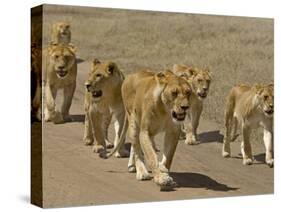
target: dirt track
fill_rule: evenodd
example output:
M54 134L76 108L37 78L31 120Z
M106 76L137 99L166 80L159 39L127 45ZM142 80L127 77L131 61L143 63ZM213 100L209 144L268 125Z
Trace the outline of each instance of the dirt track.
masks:
M264 163L264 149L260 133L254 133L252 140L253 152L256 160L252 166L243 166L240 151L240 136L232 145L233 158L225 159L221 157L223 114L224 97L233 85L240 83L270 82L273 78L273 19L263 19L182 14L85 8L73 7L50 6L45 8L43 37L44 46L49 41L52 22L67 20L71 23L72 41L78 48L77 53L79 59L77 87L70 112L74 122L57 125L50 123L45 124L43 130L43 191L44 207L59 207L98 204L105 204L202 198L273 193L274 170L267 167ZM91 147L84 145L82 140L83 134L83 101L84 92L83 85L89 71L90 62L94 57L103 60L113 60L127 74L140 68L151 68L156 71L171 67L175 63L191 64L200 67L208 66L212 73L213 79L210 92L205 105L199 129L199 136L202 143L196 146L189 146L180 141L172 165L171 174L180 187L171 192L160 192L158 187L151 181L140 182L135 179L135 175L127 172L127 158L120 159L112 158L104 161L91 151ZM156 138L156 145L161 149L162 134ZM112 129L109 135L112 141Z
M243 166L240 154L240 145L237 141L232 144L234 157L230 159L225 159L221 157L221 144L223 137L217 125L207 120L202 120L199 131L199 136L202 142L201 145L189 146L180 141L176 152L171 171L172 176L179 186L175 191L169 192L160 192L158 187L152 181L138 182L135 178L135 174L131 174L127 172L127 163L128 159L123 159L111 158L107 160L100 159L97 154L92 153L91 147L84 145L82 140L83 134L83 108L81 102L83 102L83 82L86 76L86 68L89 64L86 62L79 64L80 73L78 77L78 85L71 110L72 117L74 121L69 123L58 125L51 123L45 124L43 134L44 138L43 145L43 189L44 207L55 207L98 204L127 203L132 202L152 201L216 197L261 194L273 193L273 169L268 168L263 162L264 158L264 147L259 143L253 143L253 149L256 160L252 166ZM162 134L156 137L156 143L161 150ZM109 133L112 139L112 128Z

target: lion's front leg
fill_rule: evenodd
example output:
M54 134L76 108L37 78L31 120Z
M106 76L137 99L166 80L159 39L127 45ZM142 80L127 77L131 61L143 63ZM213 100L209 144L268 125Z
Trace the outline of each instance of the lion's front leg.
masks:
M64 88L64 97L62 106L61 111L64 121L71 121L71 118L69 116L69 112L72 102L72 101L76 86L76 82L72 83L74 84L69 85Z
M105 136L104 130L102 124L103 120L102 114L98 112L97 112L93 114L92 125L93 125L94 135L95 141L96 141L93 147L93 152L98 153L106 152L106 145Z
M115 114L115 119L116 119L114 124L115 132L114 146L115 148L118 144L119 139L120 140L121 135L124 123L124 113L118 113L120 114ZM119 148L121 149L115 153L115 157L119 158L123 157L127 157L129 156L129 152L123 147Z
M46 121L52 121L55 123L62 123L63 121L61 114L55 110L56 105L55 104L55 100L57 93L57 88L54 86L49 85L49 83L47 83L45 87L45 98L46 104L45 102L44 119Z
M265 129L264 130L264 136L263 134L264 143L266 151L265 161L268 165L269 167L273 167L274 163L273 154L273 132L271 130Z
M92 119L91 115L89 111L86 111L85 115L84 134L83 140L86 146L87 145L92 145L94 141L93 132Z
M114 146L110 141L109 143L108 136L108 129L111 122L112 116L109 110L108 112L104 113L103 116L103 120L102 127L106 143L107 148L113 148Z
M241 145L241 150L243 158L243 164L246 165L251 165L253 162L252 151L250 141L250 128L249 126L245 126L245 124L242 124L242 140L243 138Z
M199 123L200 116L202 112L202 104L197 104L199 105L193 106L191 108L190 115L191 119L189 123L185 122L186 134L186 138L185 143L191 145L195 145L200 143L197 139L197 130Z
M166 171L163 171L161 166L158 161L157 155L153 147L151 139L147 130L142 130L140 133L140 140L141 148L144 154L146 160L151 169L154 178L154 182L162 188L160 189L168 189L173 188L176 184Z
M174 155L178 142L181 129L180 130L180 126L175 126L175 129L166 132L164 140L164 144L163 155L162 160L160 164L160 167L163 172L168 172L170 169Z

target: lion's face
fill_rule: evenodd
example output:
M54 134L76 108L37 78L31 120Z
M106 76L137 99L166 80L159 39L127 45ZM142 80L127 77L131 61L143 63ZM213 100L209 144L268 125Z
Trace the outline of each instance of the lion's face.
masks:
M274 93L273 84L269 84L271 85L260 86L256 86L259 103L260 107L264 113L267 117L272 117L274 113Z
M173 71L176 75L184 78L190 82L191 82L192 88L194 94L197 95L200 100L204 100L207 96L208 94L211 81L210 71L207 69L201 69L190 67L183 65L174 65L173 70Z
M85 88L86 86L87 91L92 93L93 100L96 102L100 101L103 97L108 95L110 91L108 90L113 89L113 88L116 83L119 83L116 77L118 74L118 68L116 64L112 62L108 62L102 63L98 60L96 58L93 62L91 71L90 72L88 79L85 83Z
M208 70L199 70L198 68L194 74L193 78L192 79L192 84L194 91L200 100L202 100L206 98L208 94L209 88L211 82L211 78Z
M56 25L57 31L61 37L69 37L71 32L70 29L70 24L68 23L63 22L59 23Z
M70 45L62 44L51 44L48 49L49 51L51 62L52 66L53 64L53 69L55 72L58 78L62 79L66 77L74 64L76 59L75 56L75 52L74 54L75 49L73 45L69 44Z
M166 75L167 82L166 80L166 85L161 95L161 99L164 104L169 112L170 112L173 122L178 123L182 123L185 119L187 110L189 109L190 105L189 99L191 94L191 88L187 81L171 73L172 74Z

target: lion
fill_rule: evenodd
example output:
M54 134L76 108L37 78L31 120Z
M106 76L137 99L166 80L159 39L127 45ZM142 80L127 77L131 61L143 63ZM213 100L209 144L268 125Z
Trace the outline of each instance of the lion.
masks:
M55 43L62 43L69 44L71 41L71 35L70 24L66 22L56 22L58 23L54 23L52 27L52 31L51 36L52 34L52 42Z
M241 149L243 159L243 165L251 165L253 161L252 151L250 141L250 133L252 128L262 127L264 131L264 141L266 152L265 162L269 167L273 167L274 163L273 154L273 125L274 103L274 89L273 84L265 85L258 84L253 86L243 85L239 85L232 88L226 99L225 118L225 138L223 143L222 154L223 157L230 157L231 154L230 143L232 139L231 134L235 135L238 123L241 127L242 138Z
M93 148L93 152L99 153L114 146L107 139L107 132L112 117L116 119L114 124L115 130L115 136L114 145L116 146L121 134L121 131L123 127L125 112L121 94L121 86L124 80L124 75L114 62L101 62L97 59L95 59L92 64L91 70L88 78L85 83L85 100L84 102L85 116L84 141L86 145L91 145L95 142ZM115 153L115 157L123 157L128 156L129 153L124 149L123 149Z
M136 180L148 180L152 177L145 166L144 159L152 172L154 182L161 187L161 190L168 190L174 187L176 184L168 174L178 142L182 124L186 117L186 113L190 106L189 100L191 93L191 87L187 81L175 75L169 70L163 71L156 73L149 70L143 70L130 75L124 80L122 87L122 96L126 112L125 124L121 136L120 141L117 146L112 152L100 157L109 158L124 142L124 138L127 130L132 143L128 167L130 172L136 171ZM153 141L154 137L161 132L165 132L164 147L162 161L158 162L157 154L154 148Z
M198 144L200 143L197 138L197 130L199 123L200 118L203 108L203 103L206 98L208 94L211 81L211 75L209 69L201 69L175 64L173 67L173 73L186 79L190 84L192 88L192 92L190 102L190 109L188 115L190 119L184 123L183 132L185 139L185 143L191 145Z
M46 64L45 77L45 100L44 121L52 121L56 124L63 123L66 121L71 121L69 114L73 96L76 88L77 66L75 53L77 49L71 44L59 44L51 43L47 48L45 52ZM63 101L61 111L56 111L56 106L55 101L58 89L63 89Z
M41 47L33 43L31 47L31 115L32 121L36 120L41 121L41 105L42 99L41 101L42 93L42 51Z

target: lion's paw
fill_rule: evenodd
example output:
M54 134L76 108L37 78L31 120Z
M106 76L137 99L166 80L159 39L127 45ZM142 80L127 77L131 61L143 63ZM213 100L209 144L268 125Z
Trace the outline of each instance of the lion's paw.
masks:
M84 140L84 144L87 145L92 145L94 141L92 140L94 139L87 138L82 139Z
M172 180L174 179L167 174L169 173L162 173L154 176L154 181L156 184L160 186L161 190L162 191L171 190L178 185Z
M137 180L141 181L150 180L152 178L150 174L148 172L144 171L145 172L137 172L136 177Z
M107 141L106 143L106 147L109 149L113 148L115 146L113 144Z
M93 148L93 152L96 153L100 153L104 151L104 147L101 145L94 145Z
M222 155L225 159L226 158L232 157L231 156L230 152L224 151L223 150Z
M243 165L252 165L253 161L251 158L247 158L243 159Z
M196 136L187 136L185 142L186 144L191 145L196 145L200 143L200 141L199 141L194 137Z
M136 172L136 168L135 165L132 165L128 166L128 172L131 173L135 173Z
M274 165L274 159L270 159L266 161L266 163L271 169Z

